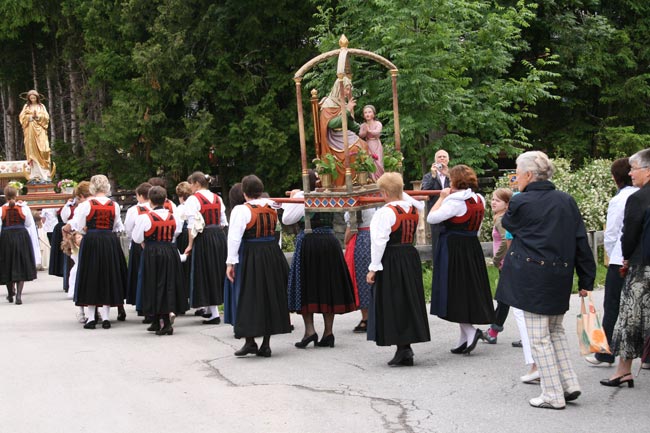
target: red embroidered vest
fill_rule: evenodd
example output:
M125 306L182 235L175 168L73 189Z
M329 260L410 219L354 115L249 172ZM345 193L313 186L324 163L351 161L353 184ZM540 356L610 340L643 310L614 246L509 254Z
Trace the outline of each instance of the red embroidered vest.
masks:
M112 230L115 219L115 209L113 201L109 200L105 205L95 199L90 199L90 211L86 219L86 225L89 230L95 229L102 230Z
M14 207L4 206L2 208L2 222L3 226L8 227L19 225L24 225L25 217L21 206L15 205Z
M171 211L165 219L155 212L149 212L148 215L151 221L151 228L145 232L145 241L153 241L172 242L176 228L176 223Z
M251 210L251 220L247 225L243 237L246 238L257 238L273 236L275 235L275 230L278 218L275 210L268 205L254 205L248 203L244 204Z
M206 226L213 225L220 225L221 206L221 202L218 195L214 194L213 198L214 202L212 202L202 194L197 192L193 195L199 200L200 206L200 212L204 219Z
M418 225L419 217L416 207L411 206L409 211L405 211L402 207L395 205L389 205L388 207L392 209L396 217L396 221L392 226L388 244L394 244L398 243L405 244L412 244L414 240L414 235Z
M449 230L478 231L484 217L485 209L481 200L479 199L470 198L465 201L467 208L467 212L463 215L459 217L454 217L444 222L445 227Z

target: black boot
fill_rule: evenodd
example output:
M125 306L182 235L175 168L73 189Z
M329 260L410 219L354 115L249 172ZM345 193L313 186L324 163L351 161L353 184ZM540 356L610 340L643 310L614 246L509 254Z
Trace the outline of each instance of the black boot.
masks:
M118 305L118 313L117 320L120 321L125 321L126 319L126 314L125 309L123 305Z
M258 347L253 337L246 337L246 342L243 347L234 353L238 357L242 356L246 356L248 354L257 354L258 350Z

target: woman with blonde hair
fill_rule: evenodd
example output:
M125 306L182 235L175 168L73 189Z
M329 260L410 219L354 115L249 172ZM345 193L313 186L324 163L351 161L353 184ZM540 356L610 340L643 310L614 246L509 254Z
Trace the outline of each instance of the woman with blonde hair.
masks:
M90 192L93 196L78 206L72 219L64 229L85 233L80 247L78 269L75 287L75 305L88 307L88 317L84 329L96 329L95 312L98 306L102 306L102 328L110 329L109 311L111 306L123 306L125 296L127 273L125 257L116 233L124 230L120 214L120 205L109 198L110 192L110 183L105 175L95 175L90 180Z
M412 366L414 355L410 344L431 340L425 304L420 257L413 244L419 218L418 210L403 198L403 181L400 173L385 173L377 183L386 204L373 215L370 225L371 249L371 260L366 278L367 284L374 284L374 296L370 307L368 327L368 340L374 340L378 346L396 345L397 351L387 365L397 365Z

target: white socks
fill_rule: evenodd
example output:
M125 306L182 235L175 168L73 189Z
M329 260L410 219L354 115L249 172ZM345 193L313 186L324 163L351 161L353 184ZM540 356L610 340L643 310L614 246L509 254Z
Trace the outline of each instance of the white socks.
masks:
M92 305L88 305L87 308L87 318L89 322L92 321L96 320L95 319L96 306Z
M477 331L478 330L468 323L459 323L460 329L460 337L459 346L465 343L471 344L474 338Z
M219 317L219 313L218 306L214 305L216 306L208 306L211 316L208 320L210 320Z
M110 307L111 306L106 305L102 306L101 314L102 316L102 320L109 320Z

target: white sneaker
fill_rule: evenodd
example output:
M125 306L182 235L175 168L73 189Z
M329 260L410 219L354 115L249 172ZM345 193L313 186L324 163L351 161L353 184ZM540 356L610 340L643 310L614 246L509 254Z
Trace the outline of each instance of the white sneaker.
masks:
M641 368L644 369L650 369L650 362L645 362L641 364Z
M595 354L591 354L591 355L585 357L584 359L589 363L595 366L600 365L602 365L601 364L605 366L610 367L614 364L612 363L600 361L596 358Z
M553 409L558 410L565 409L565 406L558 406L544 400L540 397L536 397L529 400L529 404L534 407L538 408L542 408Z
M86 318L84 313L80 312L77 312L76 315L76 319L77 319L79 323L84 323L86 322Z
M539 383L540 379L540 375L539 370L534 371L536 372L530 373L520 377L521 382L526 383L532 384L536 384Z

